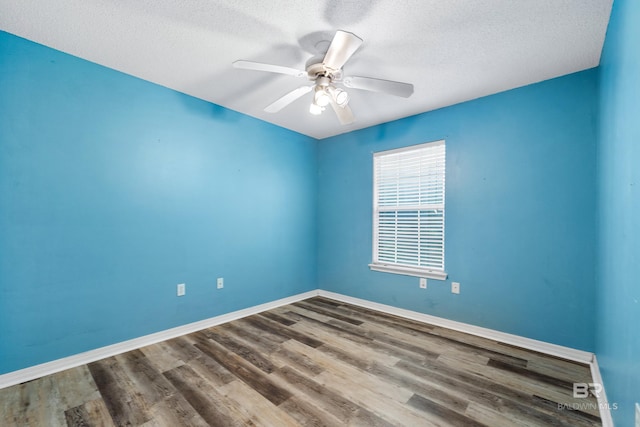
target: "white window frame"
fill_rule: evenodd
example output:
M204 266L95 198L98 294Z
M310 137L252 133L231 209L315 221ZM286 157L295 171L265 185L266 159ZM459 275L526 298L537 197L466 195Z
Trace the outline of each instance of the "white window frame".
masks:
M446 146L443 140L373 153L373 248L372 262L369 266L370 270L443 280L448 278L444 268L444 258L445 250L444 246L445 194ZM422 196L418 196L418 204L404 204L399 202L393 206L379 206L380 198L378 180L378 165L384 157L392 155L397 158L397 154L415 152L416 157L410 160L416 161L417 157L430 151L434 155L441 151L442 158L433 170L440 171L441 181L436 181L440 186L442 192L441 197L441 203L425 202ZM433 249L427 250L418 236L417 251L413 250L413 255L403 255L407 257L415 256L409 263L399 262L398 241L396 234L394 242L395 246L394 253L395 262L389 261L389 256L379 256L380 218L380 212L396 212L396 228L399 212L417 211L422 212L431 210L442 211L440 224L437 231L441 232L440 250L435 251L436 261L440 255L440 263L423 261L421 254L428 251L430 255L434 254ZM433 180L424 186L420 180L419 189L433 184ZM421 224L421 214L418 214L418 224ZM433 228L433 222L428 225ZM420 230L417 235L422 236ZM419 265L428 263L432 265Z

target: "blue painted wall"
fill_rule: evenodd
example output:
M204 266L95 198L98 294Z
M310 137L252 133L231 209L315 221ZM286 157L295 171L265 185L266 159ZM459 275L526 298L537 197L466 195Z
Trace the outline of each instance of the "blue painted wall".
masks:
M618 403L618 409L612 413L617 426L634 426L634 402L640 402L640 26L640 1L615 0L600 67L600 126L598 150L598 208L598 246L597 339L596 352L610 403Z
M352 296L584 350L594 350L595 244L595 167L597 100L597 69L571 75L321 141L319 145L318 283L320 288ZM381 151L445 138L447 146L445 265L450 278L446 281L429 280L427 291L419 289L418 278L370 271L372 239L372 152ZM450 281L461 282L461 295L450 293Z
M316 142L306 137L4 33L0 32L0 277L0 374L316 288ZM187 296L176 298L176 283L187 283ZM225 289L215 290L216 277L225 277Z

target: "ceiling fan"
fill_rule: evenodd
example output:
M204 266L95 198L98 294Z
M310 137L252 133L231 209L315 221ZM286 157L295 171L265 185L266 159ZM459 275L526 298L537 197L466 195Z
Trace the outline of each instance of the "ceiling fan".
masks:
M342 68L364 41L357 36L349 32L338 30L324 55L314 56L307 62L305 71L283 66L243 60L237 60L232 65L237 68L290 75L296 77L307 77L314 85L305 85L293 90L266 107L264 111L271 113L277 112L304 95L313 91L313 97L309 110L311 114L318 115L322 113L329 104L334 110L341 124L345 125L354 122L354 116L348 104L349 96L347 92L335 85L340 84L347 88L358 89L384 93L407 98L413 93L413 85L411 84L368 77L354 76L343 76Z

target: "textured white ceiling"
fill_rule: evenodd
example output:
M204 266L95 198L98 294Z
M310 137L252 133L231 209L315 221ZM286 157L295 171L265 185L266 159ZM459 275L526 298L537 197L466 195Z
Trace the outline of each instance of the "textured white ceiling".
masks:
M0 29L42 44L316 138L324 138L597 66L599 61L613 0L364 0L350 1L328 0L128 0L0 0ZM350 105L356 116L355 123L343 127L330 109L318 117L307 112L312 94L299 99L278 113L268 114L262 109L281 96L305 83L305 79L232 68L232 61L241 59L264 62L304 69L306 60L315 54L317 41L331 40L336 29L353 32L365 41L344 68L345 74L367 76L413 83L416 91L409 99L350 89Z

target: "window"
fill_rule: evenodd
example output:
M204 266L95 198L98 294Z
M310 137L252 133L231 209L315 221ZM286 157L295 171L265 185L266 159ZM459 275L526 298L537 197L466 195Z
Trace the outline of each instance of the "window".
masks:
M398 149L374 153L373 250L373 262L369 265L372 270L396 273L444 280L447 276L444 267L445 141L439 141Z

